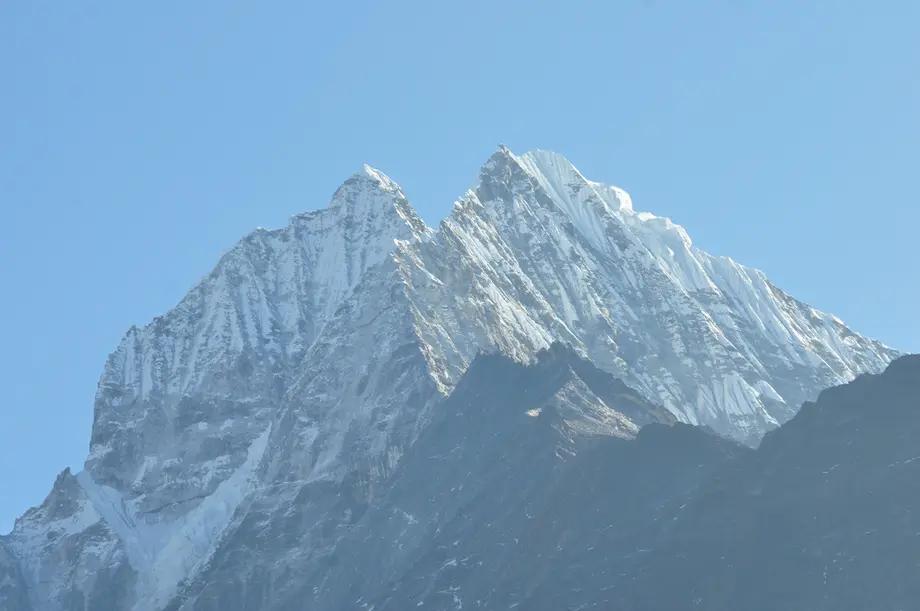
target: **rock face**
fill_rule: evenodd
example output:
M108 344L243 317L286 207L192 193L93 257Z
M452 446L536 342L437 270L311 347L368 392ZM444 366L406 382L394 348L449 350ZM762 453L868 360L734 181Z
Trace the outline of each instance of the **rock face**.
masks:
M621 602L622 608L790 611L794 609L841 610L877 609L886 611L920 609L920 583L917 578L920 555L920 388L920 356L908 356L893 362L882 375L862 376L851 383L822 392L816 403L806 404L793 420L767 436L757 451L730 466L674 518L673 523L636 570L639 596L626 596Z
M479 549L477 558L491 556L491 549L509 544L515 532L500 515L518 518L528 496L551 494L550 480L564 476L582 444L593 439L632 439L642 424L673 421L673 416L562 346L554 345L527 367L500 356L478 356L449 398L438 404L429 423L386 482L366 493L353 481L345 489L324 483L279 507L276 501L257 502L239 528L221 545L207 570L176 599L174 608L206 610L265 609L353 609L376 605L375 598L408 569L421 564L436 568L449 561L444 549L460 554L459 540L472 550L487 542L489 549ZM392 608L410 608L399 601Z
M920 508L920 355L895 360L883 374L862 376L847 385L830 388L752 450L693 426L649 424L633 440L610 435L569 437L552 407L527 420L524 410L547 375L537 373L524 385L508 363L491 363L486 373L475 361L440 415L405 459L389 507L402 507L414 518L397 530L376 524L358 548L397 572L382 575L356 561L359 573L346 576L350 584L372 584L372 595L325 609L359 608L365 599L373 609L523 609L726 610L903 610L919 608ZM461 448L451 455L432 454L433 448ZM495 426L482 426L482 410L488 411ZM398 557L407 548L413 551L411 562Z
M433 421L407 455L384 502L367 515L349 552L344 581L352 587L351 599L323 600L315 608L345 609L361 607L391 610L417 608L450 609L572 609L598 592L618 572L606 541L630 540L638 525L654 522L667 506L682 502L714 468L744 449L740 446L685 425L667 426L667 415L640 400L619 382L584 365L564 349L554 348L526 368L501 357L477 358ZM646 424L639 433L618 423L616 417L597 418L597 413L617 409ZM363 564L349 560L364 553L368 556ZM382 574L374 566L393 567Z
M479 353L494 353L538 368L562 358L564 383L523 421L530 429L555 417L534 453L547 475L585 439L623 439L649 423L686 421L750 444L795 413L798 405L828 386L883 369L897 353L779 291L762 273L695 249L683 229L666 219L634 211L626 192L588 180L560 155L540 151L521 156L501 147L482 168L479 180L435 232L424 225L393 180L367 166L343 184L327 208L295 217L283 230L254 232L236 245L174 309L142 328L132 328L109 358L99 384L89 456L81 473L62 472L45 502L22 517L0 548L0 602L17 610L25 599L34 611L83 609L332 608L377 595L368 589L355 597L348 573L358 560L343 556L364 524L395 510L398 480L422 439L435 444L435 427L461 399L454 396ZM502 406L493 402L478 417L489 428Z
M18 609L22 611L30 611L31 607L29 601L28 592L17 561L9 551L4 543L0 541L0 601L7 609Z

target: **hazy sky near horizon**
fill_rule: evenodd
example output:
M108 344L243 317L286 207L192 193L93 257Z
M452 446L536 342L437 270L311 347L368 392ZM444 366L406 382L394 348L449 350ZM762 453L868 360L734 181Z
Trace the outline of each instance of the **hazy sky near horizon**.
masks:
M335 188L365 161L397 180L426 220L435 224L473 181L481 164L501 142L518 152L542 147L566 154L588 177L628 189L636 208L671 217L686 227L698 246L763 269L780 287L817 307L836 313L855 329L906 351L920 351L917 184L920 135L920 4L913 2L777 2L626 0L615 2L279 2L167 1L148 4L102 1L9 0L0 4L0 195L4 224L0 250L3 416L0 431L0 534L28 507L40 502L63 467L80 468L88 446L95 386L105 359L131 324L142 324L173 306L234 242L256 226L280 227L291 214L324 206Z

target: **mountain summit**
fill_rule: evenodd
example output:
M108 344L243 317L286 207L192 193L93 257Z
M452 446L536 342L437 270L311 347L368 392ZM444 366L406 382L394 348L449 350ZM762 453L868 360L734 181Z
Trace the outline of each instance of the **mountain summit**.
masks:
M285 229L255 232L241 240L175 308L142 328L131 328L109 358L98 387L89 456L81 473L62 472L44 504L27 512L0 542L0 600L28 601L32 611L89 609L209 609L356 608L343 555L365 515L387 523L394 537L423 537L392 487L418 439L434 440L429 427L443 420L443 410L491 404L467 383L456 398L464 379L489 379L482 354L498 354L511 376L516 367L535 367L560 384L535 394L526 409L554 450L540 459L552 462L578 451L580 438L631 438L646 423L696 423L749 445L790 417L824 388L885 367L898 353L780 291L761 272L696 249L684 229L669 220L635 210L625 190L588 180L563 156L539 150L519 156L502 146L482 167L477 184L463 195L436 231L425 226L397 184L367 165L337 189L328 207L296 216ZM489 426L491 418L514 440L521 420L479 408L475 418ZM393 567L411 560L409 539L392 556ZM431 448L433 460L448 459L454 447Z
M437 293L438 314L419 323L420 333L437 367L448 381L455 378L479 349L496 350L523 361L553 340L560 340L661 403L686 422L707 425L724 434L750 442L793 415L799 404L823 388L850 379L862 371L879 371L897 353L852 331L836 318L801 303L774 286L763 273L695 248L685 230L668 219L634 211L630 197L621 189L588 180L562 155L540 151L518 156L502 147L482 167L478 185L464 195L436 234L412 247L403 269L418 294Z

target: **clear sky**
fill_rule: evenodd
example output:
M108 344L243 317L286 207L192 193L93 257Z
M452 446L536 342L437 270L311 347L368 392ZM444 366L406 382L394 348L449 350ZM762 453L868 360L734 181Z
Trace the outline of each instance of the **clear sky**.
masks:
M279 227L294 213L323 206L339 183L366 161L398 180L427 221L438 222L500 141L518 152L540 147L565 153L586 175L630 190L636 207L669 216L685 226L699 246L764 269L779 286L897 348L920 351L918 256L920 129L920 2L623 0L598 2L236 2L209 0L156 2L7 0L0 2L0 198L3 222L0 243L0 387L4 388L0 431L0 533L27 507L40 502L63 467L80 468L88 446L95 386L105 358L125 330L169 309L238 237L257 226Z

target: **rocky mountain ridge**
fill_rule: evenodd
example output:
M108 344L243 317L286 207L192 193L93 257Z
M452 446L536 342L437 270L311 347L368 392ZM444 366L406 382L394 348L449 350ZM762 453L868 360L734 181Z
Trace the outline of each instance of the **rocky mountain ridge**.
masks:
M97 393L90 453L80 474L62 473L45 503L24 515L0 548L1 592L28 600L32 610L208 608L214 583L268 608L283 604L275 595L293 567L315 577L318 598L330 574L325 565L362 514L386 497L404 456L424 434L479 353L498 353L520 363L533 363L557 341L597 371L621 381L652 408L629 415L574 381L559 401L584 416L582 435L591 437L614 430L632 437L643 423L674 420L703 425L748 444L793 415L798 405L828 386L883 368L897 353L781 292L760 272L696 249L683 229L668 220L635 211L625 191L585 179L563 156L540 151L519 156L502 146L483 166L477 185L465 194L436 231L425 226L394 181L366 166L337 190L328 208L296 216L285 229L251 233L225 255L214 270L171 311L142 328L132 328L108 360ZM237 565L242 549L273 564Z

